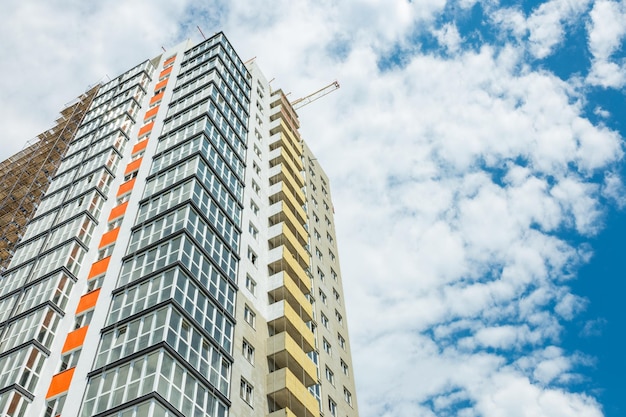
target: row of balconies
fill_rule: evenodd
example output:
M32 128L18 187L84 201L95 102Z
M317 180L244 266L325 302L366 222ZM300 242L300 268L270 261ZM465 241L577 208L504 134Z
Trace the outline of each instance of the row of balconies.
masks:
M302 189L304 185L300 144L280 117L271 123L269 187L268 193L270 202L269 219L268 257L269 285L268 295L273 302L269 307L267 322L271 336L267 342L267 356L272 370L267 377L266 385L271 411L268 417L306 417L320 415L317 401L307 388L317 383L317 368L307 354L315 348L315 336L306 323L313 319L313 308L307 297L311 287L311 280L308 274L310 255L307 249L309 237L306 228L307 218L303 207L306 202Z

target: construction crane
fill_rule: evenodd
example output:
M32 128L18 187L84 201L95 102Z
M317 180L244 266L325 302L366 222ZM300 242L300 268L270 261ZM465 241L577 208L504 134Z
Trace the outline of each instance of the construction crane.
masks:
M338 81L333 81L333 82L314 92L304 97L294 100L291 104L295 111L296 110L336 90L340 88Z

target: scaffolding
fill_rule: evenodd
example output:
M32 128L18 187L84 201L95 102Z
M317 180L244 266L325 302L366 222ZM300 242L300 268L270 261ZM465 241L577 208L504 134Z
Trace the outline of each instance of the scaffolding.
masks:
M21 151L0 163L0 225L0 273L5 270L10 262L15 248L22 236L26 225L33 216L39 204L58 168L80 124L99 88L98 84L81 95L61 111L61 117L56 120L56 125L27 143L25 148Z

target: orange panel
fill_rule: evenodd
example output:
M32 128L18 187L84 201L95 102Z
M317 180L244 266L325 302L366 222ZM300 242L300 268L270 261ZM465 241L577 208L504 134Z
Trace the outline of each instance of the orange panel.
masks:
M154 125L154 122L150 122L141 128L140 129L138 133L138 137L140 137L144 136L151 131Z
M148 139L145 139L135 144L132 150L132 155L133 155L145 149L148 143Z
M94 307L98 298L100 292L100 288L90 292L84 295L80 298L79 304L76 310L75 315Z
M173 56L167 59L166 60L163 64L163 67L166 67L171 64L175 61L176 55Z
M67 335L66 340L63 347L62 352L63 353L73 350L83 345L85 338L87 332L88 326L84 326L80 328L71 332Z
M110 255L109 257L104 258L94 263L93 263L88 276L88 279L95 278L93 277L99 276L105 273L108 267L110 259Z
M158 82L154 89L155 92L160 90L164 88L167 84L168 83L168 79L166 79L162 81Z
M53 376L49 389L47 393L46 398L47 399L54 397L64 392L68 391L74 372L75 368L71 368L64 371Z
M116 228L111 230L103 234L99 245L99 249L103 247L107 246L115 242L117 239L120 229L119 227Z
M159 106L157 106L147 111L144 117L144 121L148 120L156 116L157 113L159 109Z
M160 101L161 101L164 95L164 92L160 92L162 93L157 94L151 98L150 102L149 104L151 105Z
M142 160L142 158L139 158L129 163L126 168L124 176L125 175L127 175L133 172L138 170L141 164Z
M134 185L135 181L136 178L132 178L132 179L120 185L119 189L118 190L117 197L118 197L127 193L131 191Z
M172 72L173 68L173 67L170 66L162 71L161 72L159 75L159 79L161 79L166 76L170 74Z
M125 214L126 209L129 202L125 202L115 207L111 210L110 215L108 219L109 222Z

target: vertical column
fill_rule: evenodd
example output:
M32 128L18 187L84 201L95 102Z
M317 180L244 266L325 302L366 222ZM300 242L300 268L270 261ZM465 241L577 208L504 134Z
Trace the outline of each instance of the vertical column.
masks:
M269 290L270 306L268 324L270 328L267 355L271 371L267 378L267 390L271 416L293 415L300 417L319 415L319 406L307 388L317 384L317 372L314 362L306 355L315 349L315 339L309 323L313 318L313 309L307 298L311 289L310 268L310 255L308 251L309 235L305 228L306 216L303 207L307 202L302 189L304 185L302 157L295 115L281 90L272 93L270 134L269 177L270 225L268 238L269 252Z

